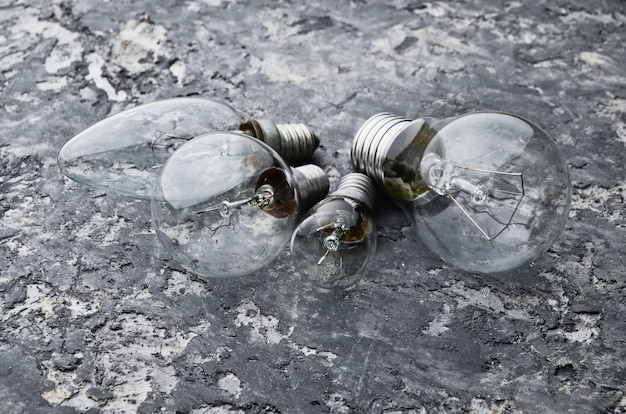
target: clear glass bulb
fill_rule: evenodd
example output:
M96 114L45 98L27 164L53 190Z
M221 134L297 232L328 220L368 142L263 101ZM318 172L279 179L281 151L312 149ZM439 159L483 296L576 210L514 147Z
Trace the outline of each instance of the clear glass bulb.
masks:
M372 176L405 210L410 217L421 240L448 263L470 272L489 273L511 270L535 259L549 248L561 233L568 215L571 199L571 191L568 167L554 141L536 125L516 115L497 112L475 112L448 119L423 118L412 121L388 114L379 114L369 119L356 134L352 150L352 157L355 168Z
M173 98L142 105L126 110L98 122L75 136L63 146L58 155L58 163L63 174L82 184L111 193L137 199L148 199L152 196L154 184L161 166L177 148L193 138L209 132L237 130L265 141L288 161L300 162L309 157L319 143L318 139L306 126L299 124L287 124L277 125L270 121L250 119L246 114L226 104L199 98ZM301 146L307 151L300 151Z
M290 247L292 259L297 270L303 274L316 286L328 289L335 288L346 288L355 284L364 274L374 255L376 246L376 230L372 215L374 192L373 182L365 174L353 173L345 176L339 183L336 191L313 207L293 233Z
M217 132L202 135L181 146L167 161L162 168L151 203L153 223L160 241L173 258L191 271L205 277L232 277L246 275L268 265L286 246L302 209L322 198L328 192L328 177L319 167L308 165L292 168L273 150L261 141L242 134L229 132Z

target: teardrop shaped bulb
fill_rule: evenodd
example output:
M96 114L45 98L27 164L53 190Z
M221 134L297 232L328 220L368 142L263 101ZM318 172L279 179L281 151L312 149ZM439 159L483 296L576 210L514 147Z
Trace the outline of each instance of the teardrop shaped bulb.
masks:
M149 199L153 193L153 186L161 166L177 148L191 139L207 132L235 130L240 124L248 119L247 115L229 105L206 99L194 98L173 98L142 105L123 111L98 122L75 136L62 147L58 156L58 164L63 174L84 185L110 193L138 199Z

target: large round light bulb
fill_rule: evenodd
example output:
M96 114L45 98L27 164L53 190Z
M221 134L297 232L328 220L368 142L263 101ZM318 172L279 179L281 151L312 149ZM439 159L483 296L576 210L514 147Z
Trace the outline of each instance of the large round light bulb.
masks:
M487 273L507 271L532 261L547 250L561 233L569 212L571 197L570 179L567 164L553 140L536 125L518 116L499 112L475 112L448 119L423 118L412 121L389 114L378 114L366 121L354 137L352 159L356 169L371 176L407 211L421 240L448 263L471 272Z
M151 203L153 223L160 241L173 258L190 271L206 277L230 277L246 275L267 265L285 248L302 210L325 196L328 190L328 179L323 170L313 165L306 165L295 168L289 167L275 151L261 141L239 133L217 132L202 135L181 146L162 167Z
M336 190L309 210L292 235L290 250L295 268L316 286L328 289L335 288L347 288L355 284L363 276L375 253L376 241L376 230L372 215L374 196L374 184L368 176L358 173L345 175L339 182Z
M309 128L301 124L275 124L271 121L250 119L246 114L226 104L199 98L173 98L145 104L123 111L98 122L75 136L62 147L58 156L58 163L63 174L80 183L110 193L138 199L148 199L152 196L154 183L160 167L177 148L193 138L208 132L221 131L239 131L263 140L289 162L298 163L308 159L320 142Z

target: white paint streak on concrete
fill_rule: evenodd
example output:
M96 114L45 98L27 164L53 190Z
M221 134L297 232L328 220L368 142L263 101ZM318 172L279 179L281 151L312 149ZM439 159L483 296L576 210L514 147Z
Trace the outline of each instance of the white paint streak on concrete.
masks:
M425 334L432 336L440 336L449 330L448 325L451 320L451 309L448 304L444 303L441 313L437 315L435 319L429 322L428 327L422 331Z
M469 410L469 414L504 414L509 412L510 408L510 404L507 400L492 402L491 404L487 401L481 398L476 397L471 400Z
M570 10L566 13L562 13L559 18L568 25L578 25L584 21L590 21L605 24L609 24L616 23L614 24L626 23L626 18L623 14L619 13L604 14L600 13L590 13L584 10L579 11L575 10Z
M23 51L18 51L13 53L7 54L0 57L0 72L6 72L15 65L24 61L26 55ZM13 75L17 74L19 72L14 72Z
M215 406L205 407L191 410L189 414L244 414L244 410L234 409L231 405L225 404L227 405Z
M598 324L602 316L598 314L577 314L573 317L577 320L576 325L576 329L568 332L561 332L566 339L572 342L576 342L584 344L589 344L599 335L600 331Z
M320 351L314 348L309 347L305 345L295 344L297 343L291 343L290 346L293 349L300 352L306 356L319 356L325 359L330 362L339 357L335 353L328 351Z
M513 319L524 320L530 320L532 319L525 307L515 306L505 306L505 304L499 295L491 291L490 287L484 287L478 290L467 288L463 282L456 282L451 287L446 289L458 295L458 308L464 308L468 306L474 306L498 313L504 314ZM525 298L525 301L531 301L532 303L533 298ZM538 299L534 299L535 303ZM501 296L506 297L506 295Z
M187 273L177 271L173 271L168 281L167 289L163 292L168 296L185 295L193 294L196 295L201 295L205 293L206 285L197 281L190 280L190 279Z
M96 237L102 246L119 243L119 237L118 237L120 230L126 226L125 219L118 216L103 216L99 211L90 217L89 221L87 221L76 231L75 236L79 238L89 238Z
M85 78L94 82L95 86L105 92L110 100L120 102L126 100L127 96L126 92L122 91L116 91L109 81L103 75L102 67L105 65L105 61L98 53L92 53L86 56L86 60L89 64L88 69L89 73Z
M53 38L57 41L45 61L44 66L47 73L56 74L61 70L70 67L73 63L82 60L83 48L78 34L70 31L57 23L42 21L37 17L28 15L23 17L21 21L13 27L13 33L19 35L20 31L24 31L44 38Z
M235 318L235 325L239 327L243 326L247 326L251 328L251 333L253 340L260 340L268 344L277 344L283 339L288 338L289 334L285 335L278 331L279 320L276 317L263 315L258 307L254 302L246 300L239 305L236 309L238 314Z
M55 389L47 391L42 394L42 397L51 404L59 404L66 400L72 395L72 391L68 389L64 388L55 388Z
M258 306L251 301L246 300L236 308L237 314L235 318L235 325L239 327L246 326L251 327L251 338L255 341L262 341L270 345L274 345L284 341L288 347L299 352L307 356L317 356L323 358L330 363L338 357L335 353L328 351L321 350L301 344L296 343L290 339L295 327L289 327L287 334L283 334L278 330L279 320L273 316L267 316L262 314Z
M187 74L187 68L183 61L178 60L171 65L169 69L172 74L176 77L177 81L177 85L181 86L184 84Z
M346 400L341 394L337 393L332 393L329 397L325 404L328 408L330 413L335 414L346 414L350 413L350 408L346 404Z
M141 19L137 20L131 19L126 24L115 39L111 48L111 61L120 67L124 68L131 74L139 74L153 68L155 59L162 56L167 58L171 55L165 47L167 30L162 25L152 24L148 20Z
M241 394L242 390L241 382L237 376L232 373L228 373L221 377L218 381L218 387L226 392L235 398L239 398Z
M87 391L88 387L82 386L79 382L75 371L69 372L61 371L55 368L51 360L47 360L43 364L47 379L54 384L54 388L43 393L42 397L51 404L56 405L62 405L76 408L84 411L98 406L98 402L94 400L87 395ZM79 353L76 357L83 357Z
M222 0L201 0L203 3L209 6L216 7L221 5L222 4Z
M207 362L220 362L228 358L233 351L231 347L219 346L214 351L207 354L208 351L199 351L196 349L191 350L185 354L185 359L186 363L190 366L199 366Z
M43 39L54 39L54 45L45 60L44 68L48 74L56 74L60 71L69 67L82 59L83 47L81 43L79 34L68 30L59 23L41 20L37 14L38 10L34 8L26 8L23 12L17 19L16 23L10 27L10 31L8 39L13 45L30 44L40 43ZM0 62L0 67L7 65L11 66L19 62L17 59L20 55L24 56L24 52L16 52L10 57L4 56L2 62ZM16 48L20 46L12 46Z
M58 77L52 77L46 80L37 83L37 88L40 90L50 92L60 92L69 82L68 77L62 76Z
M586 51L578 54L578 59L581 63L589 65L598 66L602 66L607 67L615 65L615 62L609 57L605 55L598 52L592 52Z
M50 288L42 283L38 283L34 284L30 284L26 286L26 297L22 304L13 307L7 311L1 308L2 309L0 321L4 322L8 320L16 314L35 314L39 315L45 319L51 318L54 314L56 303L50 296Z
M94 302L90 300L84 301L74 297L75 298L70 298L67 304L67 308L72 311L72 314L74 318L82 317L92 315L97 312L100 308L98 302Z

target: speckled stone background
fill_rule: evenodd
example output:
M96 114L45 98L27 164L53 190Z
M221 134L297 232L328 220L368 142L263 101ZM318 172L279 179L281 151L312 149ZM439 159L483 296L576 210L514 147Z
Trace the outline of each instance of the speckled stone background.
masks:
M362 0L344 1L164 0L156 1L0 0L0 413L212 413L420 413L443 412L496 413L626 413L625 147L626 143L626 3L620 0L457 1ZM307 122L323 140L314 160L330 174L332 185L350 169L349 150L353 134L367 117L384 110L411 118L426 116L445 117L476 109L495 109L518 113L537 122L554 137L571 165L574 204L564 233L550 251L530 266L498 277L469 274L445 265L419 242L403 213L382 196L377 203L379 253L369 276L352 290L331 294L318 292L302 280L285 255L268 268L244 279L202 281L168 258L157 242L144 204L88 190L62 177L55 162L58 150L70 137L103 117L140 103L189 94L228 102L250 114L285 122Z

